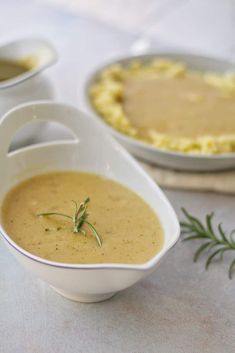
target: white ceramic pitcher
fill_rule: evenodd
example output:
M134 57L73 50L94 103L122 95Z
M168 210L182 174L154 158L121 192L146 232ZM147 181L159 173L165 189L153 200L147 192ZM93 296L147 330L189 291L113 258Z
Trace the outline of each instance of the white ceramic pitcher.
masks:
M11 79L0 82L0 118L10 109L19 104L29 101L47 99L52 99L54 94L52 85L49 79L41 72L53 64L54 64L57 59L57 55L55 49L47 41L40 39L35 39L20 39L0 46L0 58L6 60L19 61L29 59L35 63L32 69ZM16 148L24 144L28 143L34 139L39 128L42 129L45 124L41 124L40 126L28 126L23 128L16 136L13 143Z

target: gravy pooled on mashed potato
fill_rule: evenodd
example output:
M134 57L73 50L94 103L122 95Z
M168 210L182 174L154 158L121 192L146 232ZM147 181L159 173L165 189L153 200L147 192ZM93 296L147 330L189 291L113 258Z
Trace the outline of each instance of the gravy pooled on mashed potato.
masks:
M54 261L66 263L88 264L97 263L144 263L154 256L163 247L163 232L158 218L152 209L137 194L116 182L93 174L80 172L56 172L43 175L36 176L21 183L9 191L3 202L1 213L2 224L10 237L21 247L31 253L43 258ZM87 209L89 222L93 224L102 238L102 246L99 247L89 228L83 227L87 234L73 233L71 220L57 216L38 216L38 214L48 212L58 212L73 216L74 212L73 199L79 203L83 202L87 197L91 198Z
M156 58L147 62L136 59L126 64L119 63L111 65L100 72L90 88L90 100L98 114L110 125L122 133L161 149L196 154L218 154L235 152L235 73L217 73L195 72L188 68L182 63L164 58Z
M135 126L143 137L148 137L149 130L153 129L159 133L166 134L173 137L181 137L192 138L211 135L216 136L235 133L235 99L231 99L219 88L211 85L206 82L201 75L185 74L183 77L135 79L127 80L124 89L124 98L123 103L124 111L128 117L132 125Z

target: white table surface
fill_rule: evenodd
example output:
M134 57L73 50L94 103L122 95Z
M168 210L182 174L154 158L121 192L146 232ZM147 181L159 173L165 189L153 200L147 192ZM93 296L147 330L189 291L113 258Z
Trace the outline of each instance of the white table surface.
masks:
M223 264L216 262L209 271L204 271L204 260L194 265L192 258L195 245L191 243L178 243L156 272L146 279L129 289L118 294L109 301L97 304L82 304L69 301L60 296L40 280L34 278L21 267L17 263L0 240L0 353L169 353L235 353L235 278L231 282L227 277L227 259ZM42 35L50 39L58 49L61 60L47 72L56 87L57 98L84 107L81 97L82 83L87 72L98 63L111 56L127 52L136 36L119 31L97 21L43 5L37 5L33 2L22 0L9 0L0 2L0 37L2 41L25 35ZM218 219L223 221L227 230L235 226L235 208L234 197L205 193L169 191L165 191L179 215L181 205L203 218L206 212L214 210ZM57 132L50 128L47 133L47 137L54 138Z

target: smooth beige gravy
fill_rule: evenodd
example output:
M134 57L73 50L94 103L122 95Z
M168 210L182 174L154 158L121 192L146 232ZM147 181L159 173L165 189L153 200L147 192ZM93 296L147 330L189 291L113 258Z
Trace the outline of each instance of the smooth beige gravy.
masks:
M31 66L25 62L20 62L2 59L0 59L0 82L3 81L11 79L20 75L30 70L31 68Z
M215 136L235 133L235 97L230 97L220 88L215 87L206 83L202 76L198 75L183 75L185 76L166 78L146 78L141 79L135 78L127 80L124 89L124 100L123 104L125 113L133 126L138 128L140 133L143 137L147 135L148 130L154 129L159 133L163 133L175 137L199 137L205 135L213 135Z
M159 221L153 210L135 193L116 182L98 176L94 174L73 172L56 172L37 176L26 181L13 188L6 196L2 206L1 215L3 226L12 239L23 248L32 253L46 259L67 263L144 263L161 250L164 241L163 232ZM98 246L95 239L86 227L87 235L72 233L71 221L57 216L45 217L37 217L40 212L62 212L73 216L74 206L71 200L75 200L79 203L89 196L91 200L88 206L88 219L96 228L102 238L102 247Z

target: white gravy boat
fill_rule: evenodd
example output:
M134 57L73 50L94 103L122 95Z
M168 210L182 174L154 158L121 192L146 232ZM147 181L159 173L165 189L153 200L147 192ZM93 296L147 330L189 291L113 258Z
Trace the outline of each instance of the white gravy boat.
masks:
M33 62L33 68L30 70L22 74L11 79L0 82L0 117L4 115L7 111L15 106L25 102L37 100L52 99L54 95L52 85L48 78L41 74L45 69L54 64L57 59L57 55L54 48L45 40L33 38L29 39L20 39L0 46L0 59L16 61L25 60L29 60ZM28 126L21 130L14 139L14 143L15 147L30 142L36 135L39 127ZM40 128L46 124L41 124Z
M17 107L6 114L0 123L0 168L1 172L0 195L0 203L7 191L16 184L35 175L57 170L72 170L92 172L117 181L139 194L152 208L159 218L164 231L164 245L160 252L158 253L146 263L136 265L107 263L103 264L68 264L49 261L29 253L16 244L7 233L0 224L0 232L6 245L19 262L41 279L48 283L59 293L70 299L85 302L96 302L107 299L117 292L129 287L148 275L158 267L160 261L178 240L180 231L178 220L172 207L160 189L155 183L142 169L138 164L114 139L107 135L94 118L87 116L74 107L60 103L44 102L34 102ZM51 121L60 123L71 130L75 138L74 140L53 142L29 146L8 154L8 149L13 136L19 128L32 121L39 122Z

